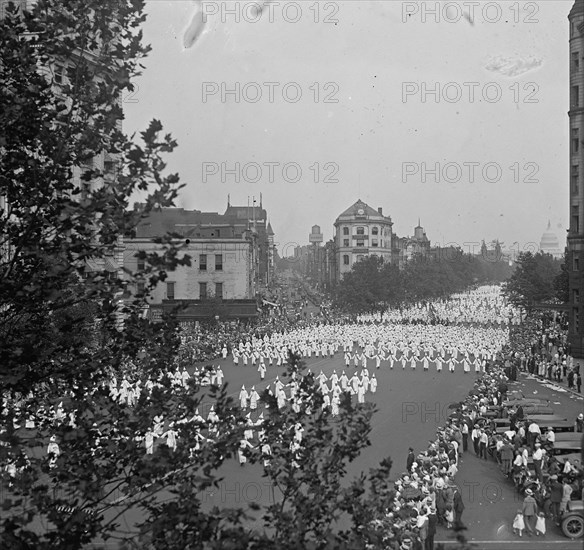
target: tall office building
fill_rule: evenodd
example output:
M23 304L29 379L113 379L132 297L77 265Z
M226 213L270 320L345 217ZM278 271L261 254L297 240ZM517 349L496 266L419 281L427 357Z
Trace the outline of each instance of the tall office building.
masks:
M571 354L577 364L584 364L584 309L582 301L584 297L584 182L581 177L584 167L582 136L584 125L584 0L576 0L568 16L569 24L570 86L569 92L570 96L569 125L570 138L569 153L570 170L569 215L570 222L567 239L567 264L569 272L569 312L570 318L568 339L571 349Z

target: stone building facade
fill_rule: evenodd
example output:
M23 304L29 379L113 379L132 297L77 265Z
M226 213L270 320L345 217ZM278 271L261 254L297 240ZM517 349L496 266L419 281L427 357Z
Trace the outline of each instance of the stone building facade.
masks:
M584 362L584 309L583 305L584 295L584 184L582 180L582 174L584 170L584 153L582 133L584 129L584 0L576 0L569 15L569 42L570 72L569 93L570 101L569 120L570 142L569 158L570 168L569 197L569 218L570 222L567 239L567 263L569 275L569 318L570 318L568 339L572 356L581 369Z
M388 262L395 261L393 246L393 223L390 217L383 215L382 208L374 209L359 199L359 200L338 216L334 223L335 230L336 264L339 281L345 273L351 271L353 265L367 255L374 254L381 257Z

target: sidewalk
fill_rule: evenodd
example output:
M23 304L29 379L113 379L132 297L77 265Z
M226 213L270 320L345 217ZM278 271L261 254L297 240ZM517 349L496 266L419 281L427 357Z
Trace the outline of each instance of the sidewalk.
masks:
M584 393L579 393L574 389L568 389L567 379L563 379L561 383L554 380L550 380L528 372L526 371L519 371L519 374L526 379L529 379L538 381L544 386L559 392L572 394L574 396L581 399L584 399Z

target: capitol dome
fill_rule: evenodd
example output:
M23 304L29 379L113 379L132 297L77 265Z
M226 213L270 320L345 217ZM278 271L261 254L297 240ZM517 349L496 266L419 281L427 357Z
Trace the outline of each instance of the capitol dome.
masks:
M546 230L543 234L540 241L540 248L541 252L551 254L555 258L560 258L563 253L557 236L551 229L551 223L549 222Z

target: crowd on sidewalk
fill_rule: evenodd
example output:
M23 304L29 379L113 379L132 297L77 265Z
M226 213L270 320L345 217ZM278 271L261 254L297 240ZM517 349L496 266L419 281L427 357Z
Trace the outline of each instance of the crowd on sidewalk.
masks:
M548 380L578 393L582 394L582 375L578 365L573 362L567 336L567 322L564 315L552 312L538 312L523 321L521 325L515 326L510 330L510 345L515 351L514 359L520 369L542 379Z

